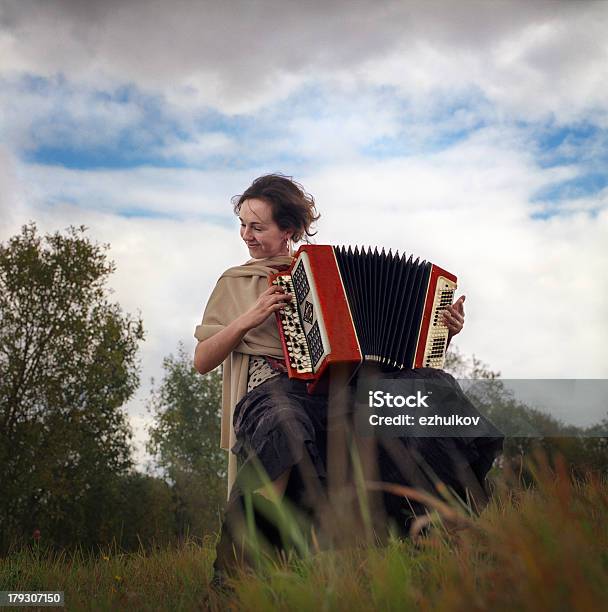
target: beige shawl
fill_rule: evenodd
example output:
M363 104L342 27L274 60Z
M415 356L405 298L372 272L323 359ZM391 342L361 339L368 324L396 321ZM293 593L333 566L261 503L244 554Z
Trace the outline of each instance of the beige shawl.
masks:
M229 268L219 279L210 297L204 312L202 323L196 327L194 336L200 341L206 340L224 328L254 305L260 294L268 288L268 275L277 272L277 267L292 264L292 258L287 256L247 261L244 265ZM265 355L276 357L283 356L278 330L274 316L270 316L264 323L248 332L223 363L223 378L220 447L229 451L228 474L228 496L235 480L237 467L235 455L230 452L236 441L232 420L235 406L247 392L247 381L250 355Z

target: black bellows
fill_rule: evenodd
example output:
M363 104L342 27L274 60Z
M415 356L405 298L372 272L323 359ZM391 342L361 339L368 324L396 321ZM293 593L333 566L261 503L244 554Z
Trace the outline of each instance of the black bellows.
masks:
M364 359L377 361L389 368L406 368L413 367L426 294L432 264L396 253L367 249L333 247Z

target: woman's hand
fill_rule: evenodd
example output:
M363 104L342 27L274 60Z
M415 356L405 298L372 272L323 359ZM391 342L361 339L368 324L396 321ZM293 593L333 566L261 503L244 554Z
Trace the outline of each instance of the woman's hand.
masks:
M256 302L249 310L233 321L226 327L206 340L199 342L195 350L194 363L195 368L202 374L209 372L225 360L233 349L237 346L247 332L265 321L271 314L284 306L291 299L290 295L286 294L278 286L272 286L262 293Z
M241 324L248 330L252 329L263 323L271 314L282 308L292 299L291 295L287 294L280 287L273 285L261 294L255 304L245 313L240 318Z
M464 325L464 320L465 314L463 305L466 297L462 294L455 303L444 309L443 314L444 322L448 328L448 340L461 331Z

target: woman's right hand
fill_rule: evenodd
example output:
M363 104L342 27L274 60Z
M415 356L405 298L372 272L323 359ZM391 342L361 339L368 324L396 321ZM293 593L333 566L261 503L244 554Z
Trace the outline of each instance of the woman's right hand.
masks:
M292 298L277 286L271 286L261 294L255 303L250 309L233 321L226 327L206 340L199 342L195 350L194 363L195 368L202 374L209 372L225 360L233 349L237 346L247 332L261 324L273 313L286 305Z
M263 323L270 315L284 307L292 298L290 294L285 293L280 287L273 285L263 292L252 307L240 317L242 325L248 330L252 329Z

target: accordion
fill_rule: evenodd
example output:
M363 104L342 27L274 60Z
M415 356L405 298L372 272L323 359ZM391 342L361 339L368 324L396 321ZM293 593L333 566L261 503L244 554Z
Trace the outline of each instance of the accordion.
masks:
M452 303L457 281L455 276L431 263L389 251L316 245L303 245L298 251L289 270L269 276L269 284L280 285L293 299L276 315L289 377L309 381L309 391L313 393L324 388L320 383L332 364L347 364L353 375L363 362L375 362L387 370L426 367L442 368L447 346L448 330L440 316L441 311Z

